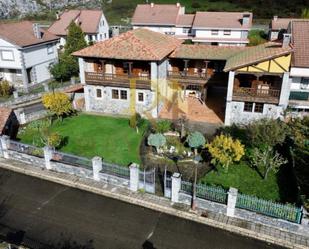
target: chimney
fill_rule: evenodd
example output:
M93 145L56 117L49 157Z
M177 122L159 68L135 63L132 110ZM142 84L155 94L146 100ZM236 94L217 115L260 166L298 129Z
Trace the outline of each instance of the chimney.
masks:
M289 46L291 42L291 34L285 33L284 35L283 33L283 38L282 47L285 48L289 47Z
M39 39L42 39L42 35L40 30L39 25L38 23L33 23L32 27L33 29L34 36Z
M176 4L177 7L180 7L180 3L178 1Z
M250 18L250 13L245 13L243 14L242 25L244 26L249 24Z
M153 2L150 4L151 8L155 7L154 6L154 3Z
M274 16L273 19L275 21L279 20L278 19L278 16Z

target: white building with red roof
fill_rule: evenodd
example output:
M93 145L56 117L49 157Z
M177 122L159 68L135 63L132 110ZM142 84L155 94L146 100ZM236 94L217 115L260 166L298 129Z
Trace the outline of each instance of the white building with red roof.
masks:
M38 24L27 21L20 21L22 22L4 23L0 24L0 80L7 80L16 88L22 88L27 89L33 85L49 80L51 77L49 70L50 66L58 61L57 44L59 42L59 38L44 29L40 28Z
M60 46L64 46L66 39L68 28L71 22L74 22L81 27L82 30L85 34L85 40L88 42L94 42L101 41L105 40L109 38L109 26L104 14L101 10L66 10L61 15L57 15L57 19L48 29L49 32L60 37L61 37L60 42Z
M223 46L245 46L248 42L248 34L252 24L252 13L244 12L198 12L195 14L185 14L185 8L178 3L176 4L152 4L139 4L136 8L131 22L134 29L139 28L145 28L168 35L172 35L178 38L185 39L191 39L193 42Z

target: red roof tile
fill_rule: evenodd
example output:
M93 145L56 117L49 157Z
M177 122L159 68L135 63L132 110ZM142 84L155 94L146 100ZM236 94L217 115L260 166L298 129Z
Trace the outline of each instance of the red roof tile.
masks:
M252 13L242 12L197 12L193 23L193 28L221 28L242 29L247 29L251 28L252 24ZM245 15L249 15L249 20L248 24L243 24L242 22L244 14Z
M6 124L12 112L12 109L3 107L0 107L0 135L2 134Z
M33 23L29 21L23 21L19 22L9 23L4 23L0 24L0 38L4 38L3 39L16 45L21 47L25 47L29 46L46 42L53 41L59 39L58 37L45 30L41 28L40 29L41 35L42 33L42 38L40 39L35 36L33 29Z
M69 10L61 14L60 18L53 23L49 28L48 31L56 35L65 36L67 33L67 29L69 25L72 21L74 21L80 24L80 26L84 33L96 33L97 31L100 20L103 13L101 10Z
M283 30L281 29L287 30L290 22L293 20L298 20L294 18L278 18L274 17L271 22L270 28L272 29L270 30Z
M89 47L83 49L72 54L79 57L85 57L108 58L114 59L133 60L158 61L161 60L168 55L178 46L182 43L179 39L156 32L151 31L146 29L136 29L127 32L115 37L105 41L99 42Z
M145 24L156 25L154 24L169 25L176 25L178 16L182 7L175 4L153 4L153 6L150 4L139 4L136 8L132 18L132 25Z
M294 50L293 56L292 65L296 67L309 67L309 20L295 20L291 22L292 43Z

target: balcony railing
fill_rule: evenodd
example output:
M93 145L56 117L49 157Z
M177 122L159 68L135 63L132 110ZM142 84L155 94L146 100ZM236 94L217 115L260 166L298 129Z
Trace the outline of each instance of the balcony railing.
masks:
M280 89L270 89L272 88L266 89L249 88L245 87L238 87L233 89L233 97L237 99L247 100L251 101L249 100L255 101L253 100L259 99L263 100L263 99L267 100L267 99L271 101L272 102L277 102L279 101L280 93Z
M175 71L168 71L168 78L173 79L189 79L196 80L207 79L207 73L203 72L198 73L193 73L185 71L173 72Z
M142 73L138 76L133 75L119 74L103 73L89 72L85 72L85 79L87 83L90 83L102 85L112 85L110 86L116 85L120 86L129 87L131 78L136 80L136 87L139 88L145 88L145 87L149 88L150 86L150 74L148 73Z

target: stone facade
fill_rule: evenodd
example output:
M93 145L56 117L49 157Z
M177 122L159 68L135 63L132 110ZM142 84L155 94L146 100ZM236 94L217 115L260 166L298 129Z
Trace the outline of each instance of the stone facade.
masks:
M133 89L116 87L87 85L84 87L85 97L85 101L86 111L91 112L98 112L102 113L111 114L132 115L134 109L143 116L147 113L151 113L156 108L155 101L155 94L152 90L138 89ZM112 90L118 90L119 96L118 100L112 97ZM127 99L121 99L121 91L125 91ZM144 100L139 102L138 98L138 94L143 94ZM98 94L99 90L102 93L100 98Z

